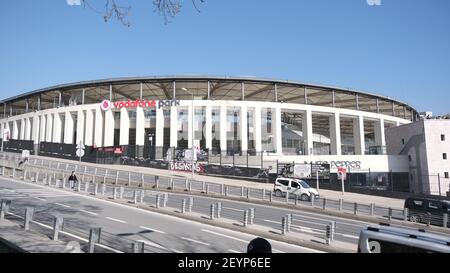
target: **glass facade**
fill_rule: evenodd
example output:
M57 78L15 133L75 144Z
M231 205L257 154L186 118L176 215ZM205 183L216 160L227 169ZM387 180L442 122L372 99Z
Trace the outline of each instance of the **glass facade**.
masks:
M268 152L272 153L275 152L275 129L274 127L275 123L273 122L274 114L274 109L270 108L261 108L261 139L262 151Z
M302 123L302 113L298 111L288 110L282 110L281 116L282 130L282 151L284 155L305 155L305 150Z
M240 120L242 119L240 115L241 109L237 107L228 107L227 110L226 135L227 133L227 153L232 155L233 154L239 154L241 151L241 132L240 128L241 124Z

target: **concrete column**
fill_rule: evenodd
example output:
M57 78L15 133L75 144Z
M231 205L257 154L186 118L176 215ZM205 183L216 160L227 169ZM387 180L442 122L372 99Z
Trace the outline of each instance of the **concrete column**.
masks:
M194 141L193 136L194 125L192 121L193 116L194 114L194 110L192 104L189 104L188 109L188 148L192 149Z
M220 145L221 151L222 153L226 153L227 149L227 129L228 125L227 118L227 107L223 105L220 108Z
M64 137L64 143L67 144L71 144L73 143L73 139L74 121L72 114L70 112L66 112L65 115L65 125L64 132L65 130Z
M211 105L207 105L205 111L206 118L205 129L205 133L206 149L212 150L212 109Z
M95 134L94 145L97 147L103 147L103 123L104 117L103 112L100 107L101 106L97 106L95 109L95 129L94 127Z
M164 115L162 107L161 109L156 109L156 135L155 146L158 147L163 147L164 129Z
M172 106L170 109L170 147L177 147L177 143L178 141L177 137L178 129L177 131L178 125L177 127L178 117L178 109L176 106Z
M106 147L110 147L114 145L114 131L115 125L114 114L110 108L109 110L105 111L104 114L105 121L104 130L104 146Z
M247 123L248 125L247 116L247 106L242 106L240 110L240 126L241 146L241 151L243 152L247 152L248 148L248 142Z
M305 142L305 155L313 155L313 136L312 115L312 111L310 110L306 110L303 115L302 120L302 131Z
M59 113L54 113L53 118L53 142L56 143L61 143L62 128L61 127L61 117Z
M138 107L137 109L136 107L136 145L139 146L144 146L145 140L145 118L144 111L142 107Z
M92 110L90 109L89 108L86 112L86 117L85 136L85 145L89 146L93 146L93 138L94 126L93 128L94 122L94 114Z
M274 135L273 138L275 142L274 144L275 152L278 154L282 154L282 135L281 116L281 108L276 108L271 110L275 113L273 114L272 115L272 131Z
M255 107L253 118L254 116L254 123L253 121L254 126L254 130L255 148L256 152L261 152L262 150L262 146L261 127L261 108L259 107Z
M46 115L41 115L40 118L40 126L39 139L41 142L45 142L46 140Z
M25 140L31 140L32 131L32 127L31 118L26 118L25 120L26 124L25 135Z
M379 121L375 122L375 141L376 145L381 146L386 146L385 136L384 123L384 119L380 119Z
M25 127L26 123L26 119L21 119L20 131L20 135L19 136L20 140L25 140L25 133L26 125Z
M357 118L353 120L353 131L355 150L355 154L358 155L364 155L365 149L364 127L364 121L363 116L358 116Z
M129 144L129 135L130 121L128 111L126 108L121 108L120 111L120 137L119 144L124 146Z
M85 121L85 116L83 111L79 110L77 113L77 120L76 143L79 144L80 142L84 143L84 133L85 127L84 129Z
M12 133L11 138L17 140L19 136L17 120L14 120L13 123Z
M38 155L39 149L39 142L40 124L40 117L36 115L37 116L33 116L33 124L32 135L31 137L33 141L34 147L34 151L35 155Z
M53 138L52 139L53 131L53 115L51 114L47 114L46 121L46 142L52 142Z
M331 150L331 154L334 155L340 155L342 154L341 147L341 142L340 121L340 117L339 113L335 113L329 118L330 130Z

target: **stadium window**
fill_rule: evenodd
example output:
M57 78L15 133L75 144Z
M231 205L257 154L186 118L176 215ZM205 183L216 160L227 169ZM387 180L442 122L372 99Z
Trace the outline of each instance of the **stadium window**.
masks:
M404 146L405 142L405 141L402 137L402 143Z
M445 178L449 178L449 172L444 172L444 176Z
M447 154L445 153L441 154L443 155L443 159L446 160L447 160Z
M441 134L441 141L445 141L445 134Z

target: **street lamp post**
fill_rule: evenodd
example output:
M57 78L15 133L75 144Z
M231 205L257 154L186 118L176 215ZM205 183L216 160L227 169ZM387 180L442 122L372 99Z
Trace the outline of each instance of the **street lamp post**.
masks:
M191 118L191 138L192 136L191 146L192 150L191 155L192 163L191 167L192 171L192 179L194 176L194 171L195 173L194 166L194 156L195 152L194 141L195 138L193 137L195 136L194 131L194 118L195 114L194 107L194 96L193 92L188 91L188 89L183 87L182 90L191 94L192 95L191 102L191 107L192 111Z

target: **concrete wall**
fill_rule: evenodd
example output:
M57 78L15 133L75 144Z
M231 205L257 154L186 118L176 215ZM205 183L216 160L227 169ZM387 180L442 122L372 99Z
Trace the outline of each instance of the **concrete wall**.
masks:
M439 182L441 189L441 194L445 194L449 189L449 185L450 179L445 179L443 174L447 171L450 175L450 120L425 120L424 125L425 132L426 152L429 180L430 192L433 194L439 194ZM443 153L447 153L447 160L443 160ZM445 135L445 141L441 141L441 134ZM439 174L439 177L436 175Z
M439 185L441 195L445 195L449 188L450 180L444 177L445 172L450 173L450 159L444 160L443 153L447 153L448 158L450 155L450 120L423 120L417 122L396 127L386 130L386 134L387 150L388 154L398 154L410 156L409 164L410 172L410 187L415 193L434 194L439 194ZM441 140L441 134L445 135L445 141Z

